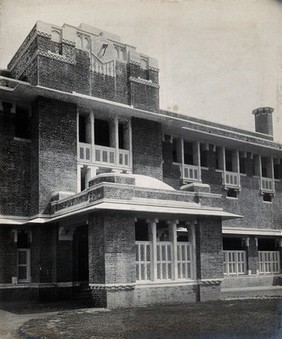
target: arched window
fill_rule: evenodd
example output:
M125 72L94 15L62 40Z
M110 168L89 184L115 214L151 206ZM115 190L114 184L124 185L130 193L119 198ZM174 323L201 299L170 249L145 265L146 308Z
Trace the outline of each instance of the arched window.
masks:
M61 32L57 30L52 30L52 41L59 42L60 44L61 40Z
M141 58L141 68L146 69L148 68L148 64L146 59Z
M88 37L84 37L84 48L88 50L90 49L90 41Z

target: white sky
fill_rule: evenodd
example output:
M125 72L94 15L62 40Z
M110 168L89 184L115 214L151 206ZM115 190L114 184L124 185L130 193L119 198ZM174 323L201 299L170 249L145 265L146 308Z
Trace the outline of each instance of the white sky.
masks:
M274 108L274 131L276 141L282 142L282 1L276 0L0 0L0 68L5 68L7 64L37 20L41 20L58 25L66 23L76 26L83 22L101 29L120 35L123 42L136 46L138 51L159 59L161 108L254 131L252 110L261 106L270 106Z

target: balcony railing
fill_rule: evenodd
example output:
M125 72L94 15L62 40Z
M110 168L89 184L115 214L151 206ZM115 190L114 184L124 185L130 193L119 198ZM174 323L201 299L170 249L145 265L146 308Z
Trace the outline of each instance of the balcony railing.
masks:
M224 274L228 276L231 275L241 275L246 274L246 251L235 251L231 250L233 251L223 251L223 258Z
M262 177L261 180L261 190L265 192L273 192L275 191L274 184L274 180L271 178Z
M225 171L223 181L224 179L224 185L231 188L235 188L240 187L240 174L236 172Z
M180 166L181 174L181 176L183 180L194 181L199 181L200 179L199 167L195 165L191 165L185 164L183 165L183 169L182 171L182 166L181 164L177 164Z
M157 279L159 280L163 280L172 279L172 267L173 263L172 258L172 243L170 242L166 242L162 241L157 243Z
M151 241L135 241L136 249L136 281L142 282L143 281L151 281L180 280L188 280L192 278L192 259L191 244L187 242L177 242L177 257L173 257L173 243L168 241L157 241L155 251L156 257L153 259L153 245ZM175 268L176 270L175 275L173 272ZM154 272L155 270L156 276L154 277Z
M152 245L150 241L136 241L136 280L139 281L148 281L152 279L152 268L151 264L152 260L151 255L152 257Z
M79 160L81 161L88 162L92 162L91 145L86 143L79 143Z
M280 255L279 251L260 251L258 252L259 260L259 273L262 274L280 273Z
M116 150L115 148L97 145L94 146L94 149L92 149L92 145L87 143L83 143L79 142L79 148L78 157L80 161L101 165L109 166L114 167L129 168L130 164L130 151L122 149Z
M177 263L178 279L191 279L192 273L192 261L191 248L190 243L184 242L177 242Z

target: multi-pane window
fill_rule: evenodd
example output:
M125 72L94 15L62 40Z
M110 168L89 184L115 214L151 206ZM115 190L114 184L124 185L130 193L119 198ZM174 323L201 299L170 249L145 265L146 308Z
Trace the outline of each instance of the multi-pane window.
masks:
M22 249L18 248L17 253L17 257L18 277L18 282L29 282L30 280L30 249Z
M30 280L30 249L31 237L31 233L23 230L24 231L17 231L17 274L18 282L29 282Z

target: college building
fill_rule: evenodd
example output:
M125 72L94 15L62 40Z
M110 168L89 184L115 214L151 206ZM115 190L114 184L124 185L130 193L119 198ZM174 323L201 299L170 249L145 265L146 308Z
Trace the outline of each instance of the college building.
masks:
M96 306L111 308L212 300L220 298L222 291L270 287L282 285L282 146L273 140L272 107L255 107L252 112L255 123L255 131L248 131L162 110L159 106L159 72L157 60L137 51L135 47L121 42L119 37L84 24L76 27L66 24L60 27L38 21L0 76L0 301L15 300L49 300L86 298Z

